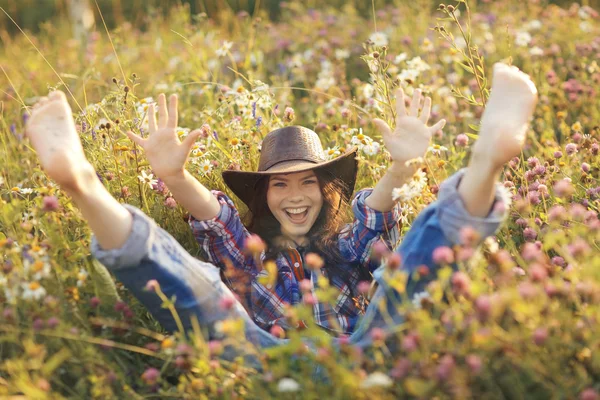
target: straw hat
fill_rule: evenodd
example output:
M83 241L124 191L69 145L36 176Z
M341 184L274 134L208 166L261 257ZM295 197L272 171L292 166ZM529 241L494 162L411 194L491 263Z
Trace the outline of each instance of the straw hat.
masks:
M346 189L343 194L348 201L352 197L357 173L358 162L356 158L357 149L353 148L342 155L332 160L327 160L318 135L313 131L307 128L299 126L290 126L271 131L263 140L258 169L256 172L246 171L224 170L222 175L225 182L238 198L248 205L255 194L255 185L262 177L277 174L284 174L319 169L328 170L332 176L338 178L346 184Z

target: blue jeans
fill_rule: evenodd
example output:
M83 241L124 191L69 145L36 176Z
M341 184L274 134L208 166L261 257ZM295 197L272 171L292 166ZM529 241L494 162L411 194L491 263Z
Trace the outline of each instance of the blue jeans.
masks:
M223 297L234 297L228 287L221 281L218 267L194 258L170 235L137 208L126 205L133 217L133 228L130 236L121 248L106 251L101 248L96 239L92 237L92 254L103 264L143 303L158 322L168 331L176 331L177 327L170 311L161 307L162 302L154 292L144 290L148 280L156 280L167 297L176 296L175 308L186 330L191 329L191 318L195 317L210 337L219 338L219 322L229 318L240 318L244 321L245 339L259 349L286 344L288 339L279 339L257 326L240 303L235 300L232 308L226 310L221 306ZM399 301L411 300L415 294L425 291L426 284L436 277L438 266L432 261L432 252L436 247L460 244L460 229L467 226L474 228L484 238L495 234L506 214L492 212L485 218L473 217L466 211L457 190L463 172L459 171L441 185L438 200L424 209L416 219L400 245L395 251L401 255L403 262L402 268L412 276L413 270L424 264L430 269L429 280L409 281L405 292L401 294L387 284L383 266L374 272L374 279L378 282L378 286L364 315L349 339L350 343L363 347L371 345L370 331L375 327L390 331L402 322L403 318L397 307ZM504 202L506 210L511 199L497 184L496 201ZM226 350L225 359L240 355L237 349L231 348ZM385 305L386 315L381 315L382 301Z

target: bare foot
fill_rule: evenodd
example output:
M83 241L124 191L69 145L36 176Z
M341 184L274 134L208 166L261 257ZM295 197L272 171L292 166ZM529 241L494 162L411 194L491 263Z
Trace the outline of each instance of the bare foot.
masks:
M525 141L526 132L537 102L537 89L527 74L523 73L516 67L500 63L495 63L494 68L491 95L487 103L482 119L479 137L473 148L475 154L488 159L495 167L499 167L520 153Z
M63 92L54 90L48 97L42 97L34 106L26 127L26 134L36 151L42 167L50 177L65 189L71 189L76 190L80 184L90 177L90 174L94 175L94 169L85 157L78 134L75 127L70 107Z

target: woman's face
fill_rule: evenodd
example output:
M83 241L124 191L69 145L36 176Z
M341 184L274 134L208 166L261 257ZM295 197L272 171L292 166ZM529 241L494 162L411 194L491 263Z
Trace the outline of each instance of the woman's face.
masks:
M293 240L298 241L308 233L315 222L321 210L323 203L323 198L317 177L313 171L306 171L296 173L272 175L269 179L267 194L267 203L270 210L277 220L281 225L281 233Z

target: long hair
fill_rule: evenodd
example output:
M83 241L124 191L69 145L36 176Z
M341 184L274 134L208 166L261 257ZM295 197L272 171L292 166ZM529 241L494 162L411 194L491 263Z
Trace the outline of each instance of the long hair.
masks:
M309 245L307 250L319 254L325 262L325 269L330 280L337 275L350 289L352 297L356 296L350 272L339 266L347 262L339 251L338 242L339 234L346 224L349 210L349 199L344 198L346 184L326 171L318 168L313 171L317 177L323 198L323 205L315 222L307 234ZM281 235L280 224L270 211L267 202L267 194L269 177L266 176L257 182L255 194L249 206L249 212L246 216L246 225L249 231L258 235L266 242L268 249L266 259L276 259L278 253L285 249L280 248L276 239ZM368 268L360 263L356 263L354 267L358 273L358 281L372 279Z

